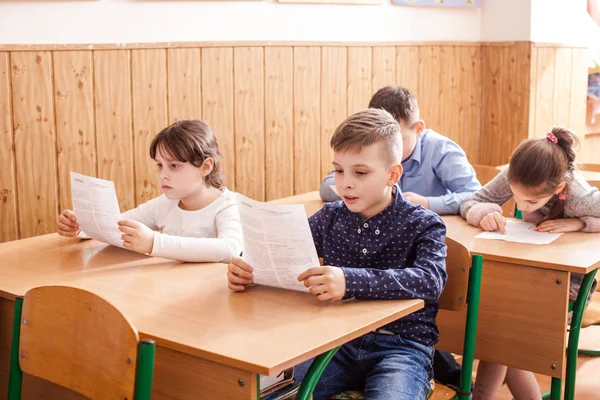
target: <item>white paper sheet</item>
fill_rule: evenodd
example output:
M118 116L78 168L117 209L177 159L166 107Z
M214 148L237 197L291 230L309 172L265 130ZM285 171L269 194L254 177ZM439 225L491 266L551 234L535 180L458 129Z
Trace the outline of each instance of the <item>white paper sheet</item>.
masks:
M300 204L288 205L274 205L255 201L236 192L244 240L243 259L254 268L254 283L300 291L309 291L297 278L300 274L310 268L320 266L304 206Z
M331 190L337 195L341 197L339 194L335 185L330 185Z
M484 232L476 236L474 238L503 240L513 242L536 244L548 244L557 239L563 233L556 233L540 232L534 231L535 224L514 220L507 220L506 230L506 234L502 234L501 232Z
M123 247L123 241L121 238L121 233L118 228L118 222L121 218L121 214L115 189L113 182L92 177L70 171L71 183L71 188L73 207L73 211L82 230L86 235L94 239L120 247Z

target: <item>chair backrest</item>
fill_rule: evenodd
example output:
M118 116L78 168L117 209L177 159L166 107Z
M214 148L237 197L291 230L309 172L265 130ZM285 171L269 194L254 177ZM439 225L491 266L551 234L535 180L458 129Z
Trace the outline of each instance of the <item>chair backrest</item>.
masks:
M133 400L139 336L132 324L112 305L102 298L85 290L62 286L44 286L29 290L24 297L21 323L19 351L20 357L19 363L23 372L68 388L89 398L98 399L118 399Z
M596 172L600 172L600 164L586 163L581 166L582 171L583 170L592 171Z
M476 176L482 186L486 185L488 183L502 171L495 167L484 165L473 165L474 171L475 169Z
M498 175L502 170L498 167L493 167L485 165L472 165L475 170L477 178L482 186L486 185L488 183ZM504 217L515 217L515 210L516 204L513 198L511 198L502 206L503 212Z
M587 181L589 185L596 188L600 190L600 180L598 181L592 180L588 180L590 181Z
M440 308L453 311L457 311L461 310L466 306L469 283L469 276L471 265L471 254L467 248L453 239L446 237L446 243L447 247L446 268L448 279L446 285L440 297L439 304Z

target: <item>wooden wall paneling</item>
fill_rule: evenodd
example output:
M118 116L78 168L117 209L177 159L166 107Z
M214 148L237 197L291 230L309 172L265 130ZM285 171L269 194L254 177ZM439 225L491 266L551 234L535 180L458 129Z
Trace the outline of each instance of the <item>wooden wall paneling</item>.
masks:
M461 111L463 128L459 128L459 140L469 159L472 164L479 164L479 151L481 140L481 109L482 91L481 87L482 83L481 74L481 50L480 46L469 46L460 48L460 63L462 67L458 88L462 93Z
M555 84L556 80L555 75L556 48L552 47L536 47L537 59L537 71L536 94L536 105L533 111L535 120L534 127L534 131L530 133L533 136L541 136L545 135L554 123L554 118Z
M70 171L97 177L95 120L94 113L94 87L93 58L92 51L54 51L54 95L56 111L56 126L58 165L59 201L60 210L72 209L72 203L70 185Z
M442 74L446 80L446 77L440 69L440 46L420 46L419 51L418 64L419 68L418 83L418 88L416 94L421 114L421 118L425 121L425 126L439 131L441 123L441 117L440 110L444 105L439 102L441 87Z
M502 95L501 91L503 78L501 74L502 68L501 64L502 52L506 51L505 47L495 46L482 46L482 87L481 138L479 164L495 166L502 164L503 157L499 156L496 152L502 131L501 121L503 117L501 107Z
M577 135L580 141L580 146L577 150L579 160L586 162L585 157L587 125L587 100L588 76L587 49L572 48L571 83L571 94L569 110L570 112L570 123L569 128L573 130ZM593 158L587 162L600 163L600 152L595 152L595 162Z
M396 46L396 84L400 86L408 89L416 96L419 90L419 46Z
M52 52L12 52L11 57L13 110L15 145L20 234L22 238L40 235L55 231L58 206L55 121L54 114L52 67Z
M294 83L293 78L293 47L265 47L265 120L266 124L265 131L266 138L265 147L266 201L273 200L294 195L294 163L290 161L294 159L293 94Z
M440 123L432 128L456 142L464 148L468 156L471 155L467 151L467 141L463 139L465 128L462 101L465 94L464 88L460 87L461 80L460 77L463 72L464 67L460 64L462 47L448 46L439 49L439 65L437 69L439 74L440 90L437 102L439 111L439 119Z
M235 152L234 121L234 94L233 71L233 47L212 47L202 49L202 83L202 119L212 127L217 136L221 155L221 164L224 170L225 183L230 190L236 190L235 177L235 167L236 163Z
M236 167L235 172L236 190L242 194L256 200L265 201L265 175L264 86L264 47L235 47L234 52L234 75L235 147Z
M151 50L132 50L132 88L133 108L134 156L136 199L136 206L148 201L161 194L156 178L156 169L155 162L149 158L149 150L151 142L158 133L168 125L167 109L167 74L166 49L153 49Z
M555 65L554 96L553 125L561 125L568 128L571 128L571 107L573 76L572 72L573 52L573 48L556 48Z
M322 47L321 86L321 179L328 175L332 170L333 151L330 147L330 141L337 126L343 122L347 116L347 51L345 47Z
M2 167L0 171L0 222L0 242L15 240L19 238L18 209L16 184L15 159L15 150L13 133L12 118L10 67L10 54L7 52L0 52L0 158L2 161Z
M374 46L372 52L372 82L371 86L372 95L383 87L396 84L396 48L391 46L382 47L380 46Z
M495 158L493 166L508 163L510 156L514 150L522 141L528 137L529 119L530 115L528 97L530 93L530 61L531 56L529 43L518 43L503 49L500 59L503 77L502 81L500 102L502 119L497 143L498 145L494 150Z
M347 66L348 70L347 85L347 113L350 115L360 110L368 108L368 105L373 93L372 86L372 48L370 47L348 47L348 62Z
M97 157L97 174L99 178L113 181L119 201L120 208L123 212L135 207L135 185L133 152L131 73L131 57L130 50L99 50L93 52L94 72L96 145Z
M535 110L537 98L538 72L537 74L538 64L537 48L532 42L530 45L530 69L529 73L530 81L530 86L528 95L529 97L529 110L528 133L527 137L533 136L536 128L535 123Z
M168 104L168 123L172 123L180 119L202 119L202 97L201 74L201 48L173 48L167 50L167 78L168 94L167 98Z
M294 194L304 193L318 189L322 179L320 153L319 148L321 144L321 47L294 47L294 54L294 180Z

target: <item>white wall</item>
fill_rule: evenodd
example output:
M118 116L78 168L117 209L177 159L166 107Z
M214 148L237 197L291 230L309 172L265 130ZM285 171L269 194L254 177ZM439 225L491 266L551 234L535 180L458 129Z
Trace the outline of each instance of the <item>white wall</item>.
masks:
M37 2L0 0L0 43L7 44L126 43L203 41L313 41L369 42L430 41L480 41L480 9L413 7L392 6L389 0L382 0L382 5L370 6L287 4L277 3L273 0L236 2L225 1L207 2L200 0L174 1L108 0L52 1Z
M598 28L587 12L587 0L531 0L532 11L531 28L531 40L535 42L552 43L558 43L576 45L597 46L600 38L598 35Z
M481 11L481 41L527 41L531 40L531 21L532 13L531 0L484 0Z

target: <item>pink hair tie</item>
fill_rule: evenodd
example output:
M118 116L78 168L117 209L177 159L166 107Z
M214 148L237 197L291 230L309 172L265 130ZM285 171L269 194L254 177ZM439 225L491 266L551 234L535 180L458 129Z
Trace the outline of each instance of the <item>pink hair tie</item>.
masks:
M547 139L556 144L558 143L558 140L556 136L551 132L550 131L547 135Z

